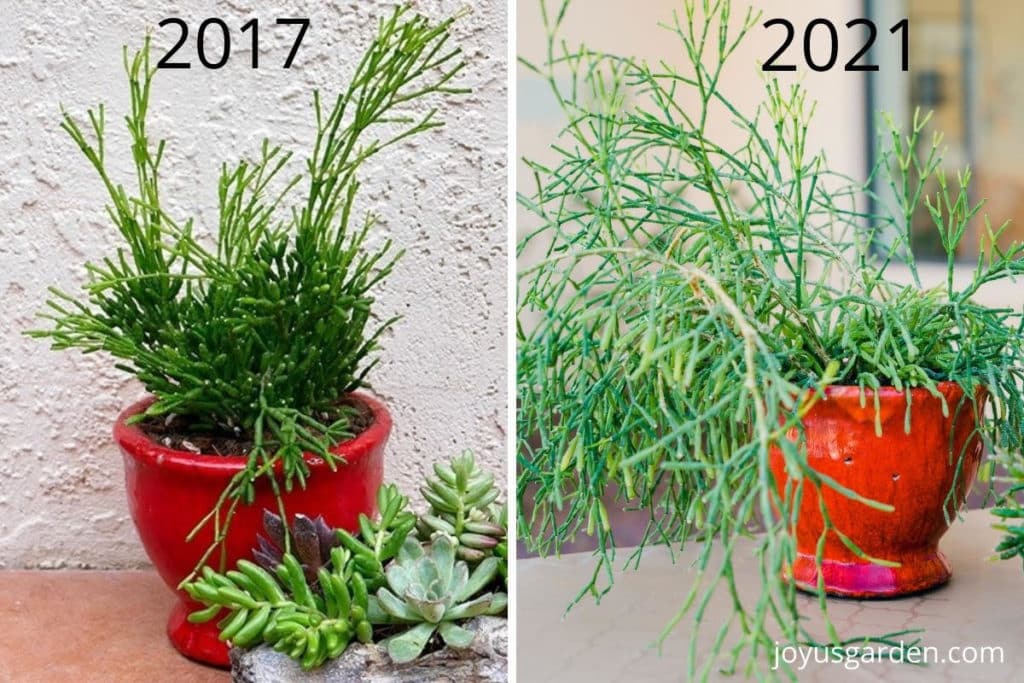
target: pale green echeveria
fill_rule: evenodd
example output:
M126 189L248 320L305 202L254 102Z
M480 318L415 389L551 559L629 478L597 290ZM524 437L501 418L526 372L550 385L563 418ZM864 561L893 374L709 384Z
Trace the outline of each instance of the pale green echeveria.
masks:
M426 547L410 538L406 539L397 557L388 567L386 573L387 585L379 589L376 596L371 597L369 607L370 620L377 624L410 624L411 628L384 641L392 659L398 662L407 662L417 658L436 631L451 648L466 648L472 643L475 634L456 623L476 616L502 614L508 605L506 593L479 593L491 584L498 572L499 559L492 557L486 558L470 572L466 562L456 559L456 545L448 535L438 533Z

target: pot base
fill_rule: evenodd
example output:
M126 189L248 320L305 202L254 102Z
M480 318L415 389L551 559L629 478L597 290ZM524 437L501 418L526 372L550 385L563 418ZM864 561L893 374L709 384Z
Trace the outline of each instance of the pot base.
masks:
M863 561L848 562L824 559L821 566L826 595L862 599L879 599L900 597L922 592L945 584L951 578L951 567L947 558L936 548L922 551L911 555L905 554L901 559L901 566L891 567ZM814 556L799 553L792 569L792 579L800 590L816 593L817 579L817 569Z
M190 659L206 664L225 669L230 669L229 646L218 639L217 619L201 624L190 623L187 619L188 614L204 606L194 603L190 604L179 600L172 609L167 625L167 634L171 642L180 653Z

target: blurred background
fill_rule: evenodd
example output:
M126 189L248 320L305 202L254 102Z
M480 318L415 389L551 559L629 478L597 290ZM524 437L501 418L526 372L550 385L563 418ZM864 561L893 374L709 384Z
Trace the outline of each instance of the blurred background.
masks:
M986 210L994 226L1012 221L1002 240L1024 240L1024 185L1024 167L1018 161L1024 152L1024 72L1019 69L1024 47L1015 27L1024 26L1024 4L974 0L827 0L813 3L790 0L753 0L752 7L763 12L761 23L776 17L791 21L797 35L779 63L800 63L797 73L775 73L784 84L798 78L817 107L808 145L826 151L831 167L863 180L874 162L879 112L889 112L900 127L910 127L915 109L935 111L923 138L929 141L933 132L941 132L946 148L944 166L951 175L968 164L973 170L973 201L986 200ZM610 0L578 0L571 5L561 32L571 48L583 43L593 49L682 66L683 58L677 36L658 25L669 21L682 4L676 0L646 0L640 4ZM530 195L533 183L522 158L544 163L556 158L550 148L565 120L546 82L517 65L517 192ZM731 100L750 112L764 94L760 65L781 46L784 29L757 25L727 66L723 87ZM802 65L803 28L815 18L827 18L838 28L840 60L832 71L815 72ZM539 0L520 0L517 19L517 54L537 65L544 61L546 42ZM929 217L923 209L913 220L913 250L923 262L920 271L926 287L944 278L945 264L939 262L942 247ZM608 505L618 546L637 544L649 519L646 512L626 513L610 499ZM844 72L841 67L867 41L864 27L844 28L848 20L870 18L878 28L877 40L861 62L882 65L878 72ZM1024 303L1024 286L986 288L978 298L986 304L1019 307ZM979 221L957 255L963 273L970 270L982 245ZM901 44L888 29L904 18L909 21L909 70L901 72ZM516 225L519 240L536 226L536 219L519 207ZM815 31L811 52L827 55L827 31ZM539 257L535 250L522 253L517 267L526 268ZM591 550L594 544L582 536L565 551ZM968 504L979 507L986 498L978 485ZM734 0L734 18L741 19L748 3ZM521 325L530 326L530 316L520 316ZM910 275L893 271L896 280ZM529 555L521 545L520 556Z

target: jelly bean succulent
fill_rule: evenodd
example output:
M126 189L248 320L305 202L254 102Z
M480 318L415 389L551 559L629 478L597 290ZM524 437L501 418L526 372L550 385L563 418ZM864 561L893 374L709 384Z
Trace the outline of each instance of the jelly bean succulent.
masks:
M124 54L131 102L126 120L136 186L125 185L109 169L105 108L90 109L84 122L65 112L62 126L95 171L110 197L107 213L124 242L109 255L86 266L87 280L80 297L54 289L43 316L52 326L29 334L50 339L54 348L108 353L117 359L117 367L137 377L156 399L137 420L173 414L211 432L246 435L252 443L246 468L234 477L217 506L192 533L209 524L217 530L211 552L228 534L231 518L239 502L252 503L258 481L266 480L275 492L303 484L310 471L303 452L316 453L333 468L344 463L329 448L353 434L354 409L339 402L348 392L367 385L380 340L397 319L378 317L374 296L401 255L389 239L377 239L375 217L357 209L363 164L387 148L443 125L432 105L465 91L452 85L465 64L449 41L452 18L436 24L402 6L379 22L375 36L339 95L324 103L318 91L311 97L315 134L301 173L292 176L291 153L265 140L254 158L222 166L217 189L216 235L204 235L195 217L182 217L168 204L160 182L167 146L147 125L157 69L151 65L149 38L138 54Z
M252 561L240 560L235 568L222 575L205 566L199 579L184 585L187 593L206 607L189 615L189 622L200 623L211 621L225 608L229 613L218 622L220 638L238 647L248 647L265 642L296 660L307 670L320 665L327 659L338 657L354 638L369 643L372 638L372 627L368 620L368 592L364 579L352 566L350 553L340 546L331 550L330 566L321 567L317 572L315 587L308 581L301 565L294 555L285 552L273 575Z
M767 655L778 642L833 644L844 642L826 617L827 639L807 628L796 588L782 576L795 557L794 528L800 505L776 488L768 456L778 448L796 478L872 506L881 505L823 478L808 465L800 428L802 411L832 384L859 386L866 401L880 385L906 390L908 425L913 412L911 387L937 392L938 381L957 381L974 403L982 385L991 399L979 436L1011 484L996 512L1005 519L1003 557L1024 556L1020 506L1024 444L1024 311L981 305L976 298L984 286L1010 287L1024 272L1024 245L1009 240L1004 226L992 227L970 199L970 172L946 176L938 138L928 140L929 116L916 114L907 133L883 117L876 164L865 183L833 170L810 142L814 107L801 85L784 85L750 63L750 76L765 78L763 101L747 108L729 98L737 50L761 19L755 10L738 11L730 0L684 0L666 27L680 49L658 63L570 44L563 38L566 17L583 9L569 0L539 0L548 40L540 60L521 59L522 69L547 84L565 122L545 162L529 160L519 201L523 209L517 358L520 532L532 550L555 554L580 533L595 537L597 568L574 601L610 590L618 551L608 504L642 512L649 524L625 565L636 569L650 544L696 548L695 580L662 637L684 618L693 621L686 677L703 679L720 670L771 676L795 672L766 673ZM928 284L911 248L914 218L929 216L943 249L942 283ZM760 581L760 593L742 597L735 575L739 562L754 569ZM970 234L982 238L977 261L953 277ZM733 610L713 626L701 618L712 599L724 599ZM736 541L756 531L754 555L735 553ZM836 530L823 506L826 534ZM823 586L817 602L828 617Z
M351 643L381 641L394 660L404 662L417 658L437 633L437 644L461 649L470 646L474 633L460 625L478 615L504 615L507 605L504 578L507 574L507 553L491 555L479 561L473 569L457 557L458 540L441 530L422 542L413 531L420 519L409 508L409 499L391 484L379 487L376 496L378 515L360 515L357 532L330 528L322 518L296 514L289 527L272 511L264 511L265 536L260 536L253 551L254 562L241 559L233 569L221 573L205 565L194 579L183 584L184 591L204 606L187 617L196 624L217 620L220 638L242 649L264 644L295 659L304 669L312 669L342 654ZM491 477L482 499L494 504L500 494ZM465 467L466 454L448 466Z

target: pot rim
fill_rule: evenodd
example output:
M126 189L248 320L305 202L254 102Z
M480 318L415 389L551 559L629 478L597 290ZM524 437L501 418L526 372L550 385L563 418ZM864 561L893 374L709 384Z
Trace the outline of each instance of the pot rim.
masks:
M176 450L152 441L137 424L127 425L127 419L143 411L157 399L150 395L130 405L119 414L114 424L113 435L115 441L126 455L130 454L132 458L163 469L181 471L193 476L210 476L220 478L233 475L245 468L248 460L247 456L228 456ZM388 438L392 425L392 419L384 403L368 392L356 391L345 394L361 402L369 408L373 416L373 422L363 431L353 438L335 445L329 451L346 459L344 465L352 465L372 452L374 446ZM312 470L328 468L326 461L319 456L306 452L303 457Z
M830 400L860 400L860 387L856 385L830 385L825 388L825 399ZM872 398L876 393L880 401L895 400L906 400L906 389L901 390L889 385L877 388L865 387L864 392L866 398ZM967 395L962 386L957 382L945 380L935 383L939 392L949 399ZM912 387L910 390L913 401L921 398L936 398L926 387ZM983 399L987 390L983 385L978 385L975 390L976 397Z

